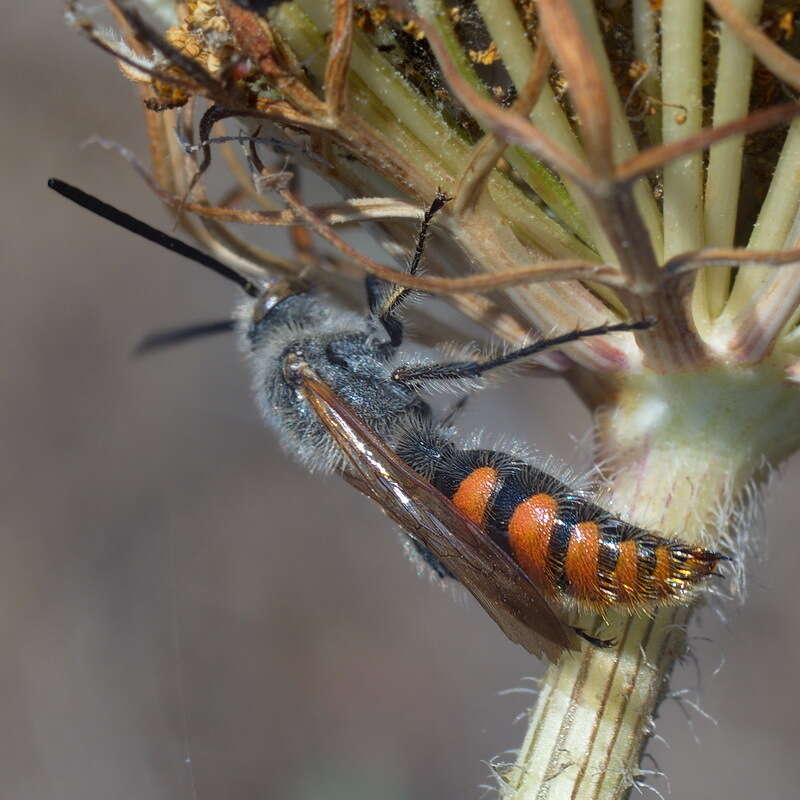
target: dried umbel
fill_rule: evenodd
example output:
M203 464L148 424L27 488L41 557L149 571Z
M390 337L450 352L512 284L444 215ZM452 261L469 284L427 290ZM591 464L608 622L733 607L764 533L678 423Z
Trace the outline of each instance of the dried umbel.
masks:
M350 0L297 0L279 3L207 1L146 4L170 21L158 28L128 4L110 3L124 41L104 35L78 7L70 6L70 19L92 40L116 56L124 74L140 86L151 144L153 189L198 239L243 275L305 275L345 297L365 272L439 295L492 335L516 344L533 330L548 333L648 317L658 319L655 329L577 341L543 360L539 369L562 375L596 413L597 459L608 475L607 498L615 511L641 526L733 553L736 573L726 585L735 592L741 586L753 498L770 469L800 446L800 103L800 34L793 4L756 0L606 0L484 0L463 4L425 0L358 5ZM639 758L673 662L683 650L688 609L608 618L617 646L564 659L548 672L517 764L499 775L504 797L619 798L637 779ZM439 233L428 247L426 276L409 276L356 252L336 231L338 226L369 221L401 262L406 257L411 227L440 188L453 198L436 220ZM253 182L229 139L245 135L273 143L290 163ZM279 259L226 228L228 222L288 227L296 258ZM346 200L325 207L306 203L294 179L301 166L339 186ZM212 156L226 162L236 187L218 204L209 199L204 178ZM328 243L330 251L317 250L312 233Z

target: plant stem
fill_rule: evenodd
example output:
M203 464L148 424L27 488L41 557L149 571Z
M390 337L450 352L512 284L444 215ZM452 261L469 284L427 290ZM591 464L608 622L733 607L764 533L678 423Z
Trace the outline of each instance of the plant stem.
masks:
M665 0L662 11L662 93L665 106L662 119L663 142L667 143L698 133L702 124L702 36L703 4L694 0ZM669 258L677 253L699 248L703 245L702 192L703 157L701 153L693 153L667 164L664 169L664 257Z
M646 65L648 72L642 79L641 89L644 93L655 101L660 100L660 69L658 57L658 42L657 15L649 0L633 0L632 6L634 43L636 59ZM659 144L661 140L661 109L656 105L654 114L646 114L645 125L651 144Z
M744 136L731 138L712 147L709 156L704 203L706 245L725 247L733 246L740 189ZM753 63L752 53L724 23L720 28L719 51L714 100L713 125L717 126L744 116L748 111ZM723 268L701 271L694 294L700 301L697 311L712 319L720 313L728 297L730 284L730 268ZM738 0L737 6L752 20L756 20L764 0ZM695 315L696 324L701 325L701 320Z
M795 120L789 128L768 192L748 244L753 250L783 247L800 204L800 188L798 184L797 170L800 163L800 120ZM774 270L754 266L739 272L720 320L729 324L752 302L755 295L774 277Z

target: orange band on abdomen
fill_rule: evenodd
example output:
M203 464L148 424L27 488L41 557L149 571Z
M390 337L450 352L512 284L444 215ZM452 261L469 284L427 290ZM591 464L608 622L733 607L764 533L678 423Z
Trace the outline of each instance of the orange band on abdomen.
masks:
M613 576L618 599L622 602L628 602L637 599L640 592L638 576L638 552L636 540L626 540L619 543L619 554Z
M659 545L655 550L656 562L652 577L653 582L660 596L667 597L673 594L673 593L667 581L671 576L671 558L669 548L665 545Z
M573 526L564 563L565 575L569 582L572 594L578 599L594 601L599 601L603 599L598 578L598 557L600 545L600 530L596 522L583 522Z
M547 560L550 537L557 518L559 505L554 496L543 493L532 496L518 505L512 515L508 525L509 542L516 561L540 588L552 591L554 587L549 586L547 571Z
M451 499L454 505L461 511L473 522L479 525L483 524L485 513L492 496L498 480L497 470L491 467L481 467L474 470L462 480Z

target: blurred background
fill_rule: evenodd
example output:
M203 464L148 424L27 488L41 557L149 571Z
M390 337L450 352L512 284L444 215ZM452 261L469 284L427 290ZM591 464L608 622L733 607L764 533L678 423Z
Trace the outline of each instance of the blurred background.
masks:
M379 798L390 800L480 797L489 778L488 760L520 744L530 695L503 691L526 686L543 667L507 640L470 599L459 602L415 574L403 555L396 532L380 512L338 479L311 478L283 456L253 410L247 377L231 339L220 337L133 361L129 353L144 333L171 325L225 316L236 295L223 281L73 206L45 188L46 177L59 176L163 227L172 225L148 190L116 155L80 143L95 133L147 154L138 97L109 59L64 26L59 0L31 0L6 17L0 89L6 122L2 127L2 347L0 618L0 797L10 800L128 800ZM651 749L677 797L740 799L796 796L800 731L797 493L800 470L794 462L769 500L763 562L753 566L747 607L726 609L727 625L707 609L691 630L701 678L691 661L679 669L672 684L719 724L684 703L665 701ZM463 418L463 429L514 436L573 462L589 416L558 381L521 378L474 398ZM655 788L667 795L666 781L652 777Z

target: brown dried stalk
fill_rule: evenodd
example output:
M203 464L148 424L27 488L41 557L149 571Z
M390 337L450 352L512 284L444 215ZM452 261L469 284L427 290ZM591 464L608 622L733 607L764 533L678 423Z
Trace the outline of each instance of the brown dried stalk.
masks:
M155 192L214 253L248 275L307 272L344 298L350 291L349 277L365 272L440 295L488 332L513 342L529 331L565 330L646 315L658 317L653 331L581 341L546 359L547 368L561 371L597 415L597 459L610 466L608 501L633 522L693 542L732 547L731 528L741 523L732 500L764 477L764 463L776 464L800 446L800 185L800 103L762 103L749 113L750 82L731 83L737 70L751 68L752 58L729 46L734 37L773 73L774 84L800 89L800 63L758 27L759 0L708 0L725 27L717 61L705 62L703 6L694 0L633 1L623 17L616 4L566 0L513 1L478 0L469 22L495 34L496 51L520 92L513 102L497 102L513 88L502 76L496 86L470 62L455 12L439 0L367 8L346 0L293 0L259 15L229 0L181 6L172 38L193 37L202 55L189 57L124 6L111 2L136 58L103 39L85 18L77 24L92 41L118 57L151 101L171 92L185 93L191 114L183 118L183 135L190 140L202 101L217 104L197 133L207 154L214 115L260 121L293 147L293 160L341 187L350 199L328 206L306 204L290 180L299 167L270 176L270 188L286 207L264 205L239 162L226 152L240 197L255 199L256 209L209 202L197 147L185 153L171 134L175 113L147 114ZM605 622L618 644L604 652L587 645L578 658L563 658L548 671L518 762L499 776L507 798L620 798L637 780L639 760L675 659L682 651L691 610L681 608L642 618L610 614ZM406 258L414 221L439 188L455 197L436 220L437 233L427 250L428 275L410 276L361 254L333 227L370 220L401 262ZM764 205L754 217L720 223L713 198L738 196L744 162L761 177ZM278 260L231 232L226 223L291 227L297 259ZM648 92L644 124L627 115L643 86ZM311 250L311 232L337 251L334 257ZM215 36L205 35L200 5L218 26ZM715 125L703 126L712 87ZM713 147L713 167L705 179L705 153ZM759 135L762 150L748 146ZM631 52L645 60L631 65Z

